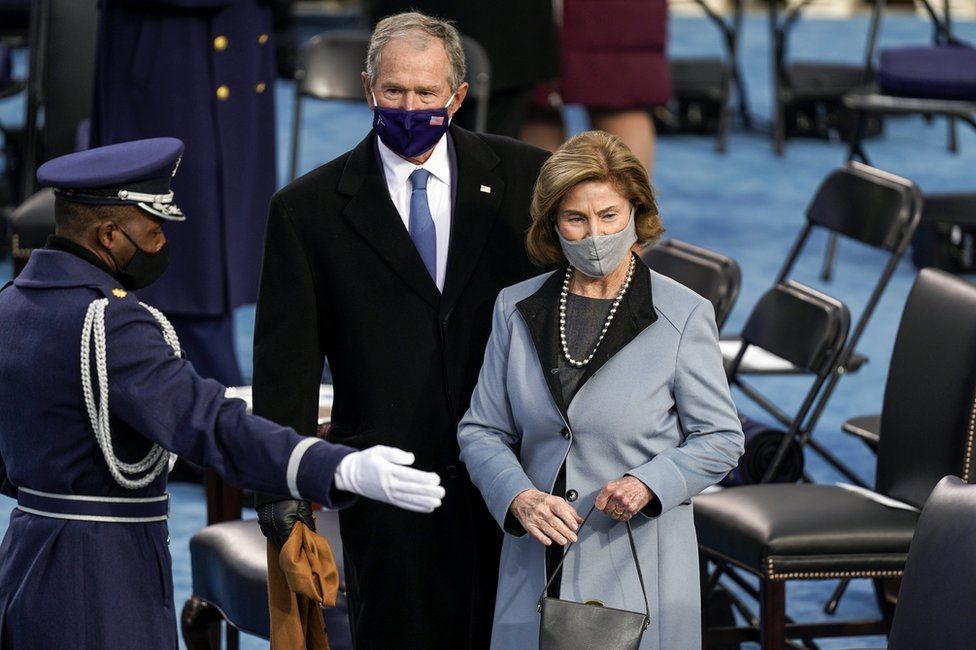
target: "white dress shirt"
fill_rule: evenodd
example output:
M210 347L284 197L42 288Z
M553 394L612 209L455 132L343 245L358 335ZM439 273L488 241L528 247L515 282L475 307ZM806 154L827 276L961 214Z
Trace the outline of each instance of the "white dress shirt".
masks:
M452 182L447 135L445 134L435 146L431 155L426 162L419 166L399 156L386 146L381 140L377 139L378 148L389 193L393 203L400 215L405 228L409 231L410 200L412 191L412 186L409 178L412 172L419 168L426 169L430 174L427 185L427 194L429 209L434 222L436 239L436 287L443 292L446 273L451 226L452 202Z

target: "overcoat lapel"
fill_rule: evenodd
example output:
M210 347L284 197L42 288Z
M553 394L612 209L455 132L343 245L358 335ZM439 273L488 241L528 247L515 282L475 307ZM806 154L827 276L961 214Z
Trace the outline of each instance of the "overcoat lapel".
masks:
M338 192L352 197L343 211L343 215L353 229L357 231L377 253L410 288L435 309L440 308L441 296L436 285L428 272L391 199L375 150L375 136L372 132L351 152L339 181Z
M546 382L556 404L568 421L568 405L564 400L559 375L559 357L562 353L559 336L559 299L565 274L564 266L551 275L535 293L519 302L517 308L525 321L531 335ZM607 362L657 319L653 304L649 270L636 254L636 267L632 281L605 336L593 358L586 367L580 381L579 389Z
M487 144L477 136L453 125L450 131L456 154L455 192L450 243L444 288L439 312L443 318L449 315L469 280L498 216L499 208L505 188L503 180L492 171L501 161Z
M517 308L526 324L530 333L544 377L553 399L564 418L568 419L559 378L558 361L560 352L559 343L559 330L558 303L564 277L565 269L557 269L535 293L519 302Z

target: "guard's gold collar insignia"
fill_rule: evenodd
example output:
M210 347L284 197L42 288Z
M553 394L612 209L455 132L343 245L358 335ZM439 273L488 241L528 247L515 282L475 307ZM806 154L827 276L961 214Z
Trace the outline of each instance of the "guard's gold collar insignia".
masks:
M112 290L112 293L115 297L120 298L125 298L127 294L128 293L124 290L120 288L116 288Z

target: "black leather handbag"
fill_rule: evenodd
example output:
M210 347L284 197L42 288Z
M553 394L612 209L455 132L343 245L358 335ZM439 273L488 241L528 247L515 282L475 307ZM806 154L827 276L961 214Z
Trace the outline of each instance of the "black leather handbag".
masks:
M650 626L650 615L644 582L629 521L625 522L638 577L645 602L645 613L605 607L598 601L583 603L547 597L546 593L566 558L573 543L567 546L559 563L543 590L537 605L537 610L541 615L539 650L565 650L591 648L600 648L604 650L635 650L639 648L643 632ZM595 507L590 510L580 527L585 526Z

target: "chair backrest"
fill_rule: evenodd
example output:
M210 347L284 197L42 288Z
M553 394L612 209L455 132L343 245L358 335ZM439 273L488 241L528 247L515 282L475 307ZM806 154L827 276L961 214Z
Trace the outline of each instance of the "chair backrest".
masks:
M893 252L902 252L910 241L921 214L922 199L920 189L911 181L858 162L851 162L829 174L820 186L807 210L808 222L869 245Z
M907 300L896 337L883 402L876 484L877 491L920 508L938 481L948 474L960 475L967 482L973 481L973 452L976 433L976 286L962 279L934 269L924 269L919 274Z
M721 329L737 299L741 284L741 271L739 265L733 259L716 252L675 239L669 239L643 251L641 257L650 268L673 279L691 289L711 302L714 308L717 325Z
M744 344L740 351L739 358L743 354L747 345L755 345L821 377L825 377L833 372L846 339L850 324L850 316L847 308L843 303L795 281L788 281L779 284L767 291L759 300L750 314L741 335ZM733 361L732 370L734 375L737 364Z
M363 84L361 72L365 70L368 47L371 32L364 30L340 30L321 33L312 37L300 52L296 70L297 90L298 96L326 100L353 100L362 101L364 97Z
M33 4L31 23L28 104L26 126L27 141L24 165L27 170L34 170L43 161L75 151L79 124L90 117L94 74L98 10L96 0L42 0ZM24 196L32 194L35 187L33 173L27 175Z
M471 37L462 34L461 38L466 60L466 79L469 83L468 98L476 101L474 127L475 132L485 132L487 127L487 115L491 84L491 65L489 57L483 46Z
M968 485L956 476L947 476L938 483L924 506L911 543L888 643L889 650L914 650L918 648L971 648L976 638L976 588L976 554L972 548L976 537L976 486Z
M55 194L53 188L43 188L14 209L9 218L11 234L11 249L14 265L14 275L18 274L26 264L33 250L44 247L47 239L56 230L55 213Z

